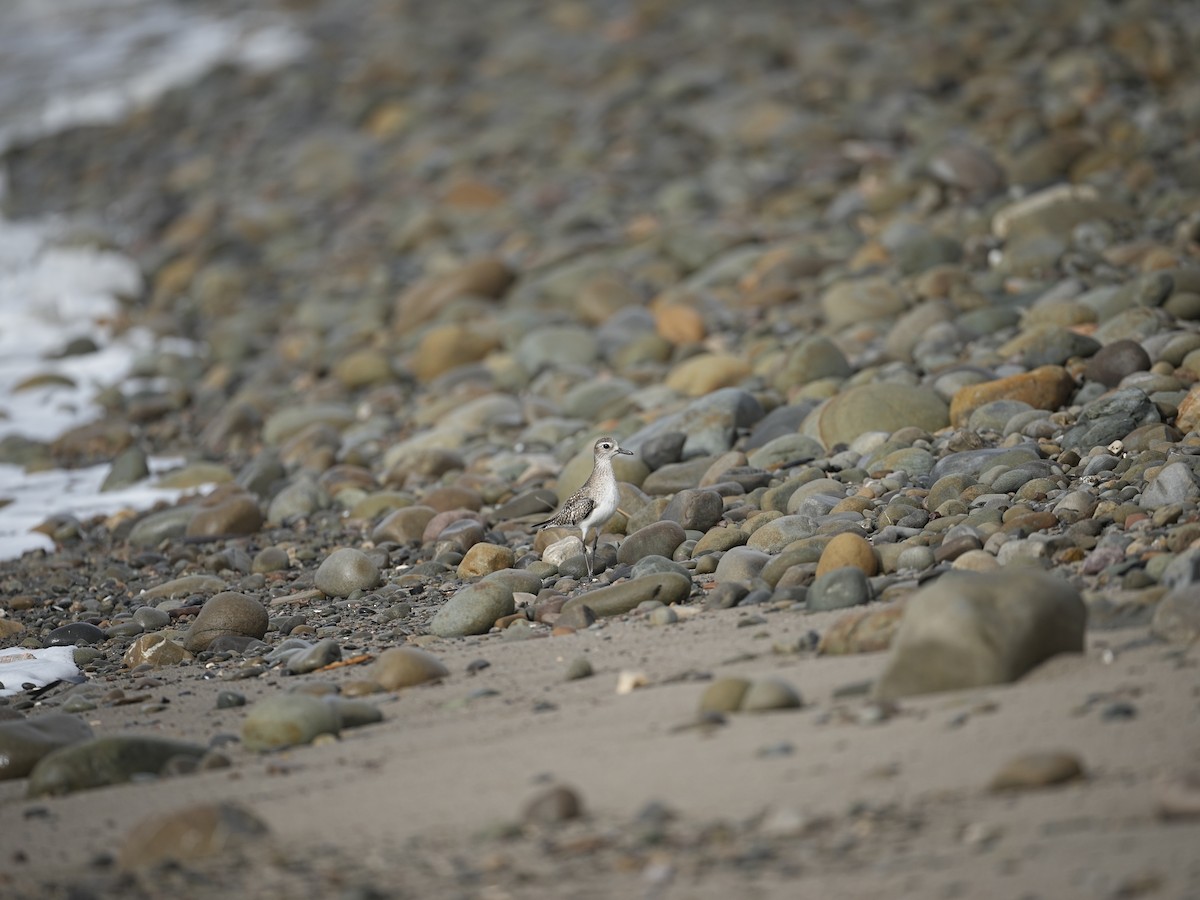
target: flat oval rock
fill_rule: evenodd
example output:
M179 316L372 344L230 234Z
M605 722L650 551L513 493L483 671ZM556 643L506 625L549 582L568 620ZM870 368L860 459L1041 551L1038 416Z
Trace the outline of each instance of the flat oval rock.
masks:
M76 622L57 627L50 632L46 639L46 646L72 646L81 642L86 645L91 645L103 642L106 638L104 631L91 623L83 622Z
M204 746L168 739L139 736L104 736L63 747L42 758L30 773L27 795L31 797L65 794L80 790L127 782L138 774L159 774L170 760L181 757L198 760L207 752Z
M386 690L394 690L444 678L449 675L449 671L441 661L434 655L416 647L403 646L390 648L382 652L371 666L371 677Z
M989 784L989 789L996 792L1034 789L1068 782L1084 777L1084 769L1078 757L1070 753L1058 752L1035 752L1013 758L1001 767Z

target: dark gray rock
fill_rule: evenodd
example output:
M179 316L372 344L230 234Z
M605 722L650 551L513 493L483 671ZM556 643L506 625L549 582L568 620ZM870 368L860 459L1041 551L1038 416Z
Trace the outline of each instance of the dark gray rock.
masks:
M47 646L68 646L80 644L91 645L103 642L106 638L104 631L91 623L83 622L77 622L60 626L54 629L48 634L45 642Z
M1090 380L1099 382L1111 388L1117 386L1127 375L1148 370L1152 362L1150 356L1139 342L1128 339L1119 339L1101 348L1089 360L1084 370L1084 377Z
M76 791L126 782L141 774L160 774L169 762L177 758L198 760L207 752L204 746L163 738L139 736L104 736L72 744L54 751L40 760L30 773L27 793L30 797L65 794Z
M706 531L720 520L724 512L724 505L721 495L715 491L702 489L688 489L679 492L674 496L662 514L662 519L679 523L686 530Z

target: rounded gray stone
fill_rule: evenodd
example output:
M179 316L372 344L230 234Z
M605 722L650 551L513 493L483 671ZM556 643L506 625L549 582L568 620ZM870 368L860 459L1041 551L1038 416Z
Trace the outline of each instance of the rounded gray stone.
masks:
M234 591L224 591L213 596L205 603L186 634L183 641L185 649L194 653L204 650L217 638L225 636L244 636L261 640L265 634L269 623L268 611L255 599Z
M368 590L378 585L380 580L380 573L378 568L366 554L354 548L341 548L332 552L320 565L315 575L314 582L316 587L328 596L347 597L356 590Z
M897 569L922 571L932 567L936 562L934 549L927 546L911 546L901 551L897 558L896 565Z
M143 606L134 611L133 620L139 624L147 631L155 631L167 627L171 621L169 614L165 611L151 606Z
M1090 380L1099 382L1111 388L1117 386L1127 375L1148 370L1152 363L1150 356L1139 342L1128 339L1118 339L1101 348L1089 360L1084 369L1084 377Z
M290 567L290 559L286 550L276 546L262 548L252 559L252 573L267 573L286 570Z
M282 488L272 499L267 509L267 523L277 524L296 518L308 516L329 505L329 497L321 487L306 477L301 477Z
M662 519L679 523L686 530L706 531L717 523L724 515L724 505L721 495L715 491L702 489L688 489L679 492L673 497L662 515Z
M748 548L768 553L778 553L795 541L810 537L816 533L817 527L815 520L811 516L801 515L787 515L776 519L756 529L750 537L747 543ZM788 502L789 507L793 506L794 499L796 507L805 499L803 495L796 499L798 490Z
M431 632L442 637L454 637L487 633L499 618L512 614L516 610L512 588L503 582L484 580L466 587L455 593L435 615L430 624Z
M692 575L690 571L681 563L660 556L652 555L643 558L633 565L631 574L633 578L666 572L674 572L688 578Z
M865 573L857 567L847 566L829 572L815 579L809 589L807 595L807 608L810 612L843 609L867 603L871 600L871 589L869 581Z
M527 372L536 373L545 368L554 368L569 365L585 365L595 359L598 347L593 330L573 325L554 325L536 329L525 336L517 346L515 354L517 361Z
M771 555L763 551L739 545L725 552L718 563L715 573L715 579L718 584L733 583L749 585L772 559Z
M198 510L190 506L182 506L164 510L147 515L136 523L129 533L128 540L130 544L141 547L153 547L165 540L183 537L191 520Z
M1154 509L1173 504L1183 504L1195 501L1200 495L1200 487L1191 468L1185 462L1174 462L1165 465L1147 485L1138 501L1140 506L1146 509Z
M749 465L764 469L783 466L794 466L799 463L825 456L824 448L814 438L799 434L786 434L774 438L749 454L747 461Z
M621 564L632 564L647 556L661 556L670 559L675 550L687 538L684 529L679 523L671 521L659 521L639 529L624 539L618 551L617 558Z
M148 477L150 473L145 452L139 447L133 446L120 453L112 464L109 472L102 484L101 488L102 492L123 488L136 483Z
M336 695L329 695L321 698L323 702L332 707L336 714L341 728L346 729L355 728L370 724L374 724L383 720L382 710L376 705L365 700L341 697Z
M514 593L519 592L537 594L543 587L542 579L535 572L525 569L506 568L492 572L485 576L481 581L501 583L508 586Z
M780 369L774 377L774 386L785 394L790 388L802 386L816 380L828 378L842 379L852 374L853 368L841 350L829 338L818 335L809 335L801 338L789 351Z
M262 430L263 440L268 444L277 444L315 424L327 424L340 431L356 421L353 409L348 406L340 404L303 404L279 409L267 418Z
M342 653L337 641L332 638L324 638L312 646L296 650L289 655L284 667L292 674L302 674L314 671L341 659Z
M1006 425L1014 415L1032 410L1030 405L1022 401L1011 399L999 399L982 405L973 410L968 419L967 426L970 431L978 431L989 430L1002 433Z
M647 441L665 434L677 432L686 435L682 454L683 458L724 453L732 447L738 432L757 423L764 415L762 405L754 395L738 388L729 387L714 391L692 401L681 411L663 416L630 437L623 445L630 449L638 450Z

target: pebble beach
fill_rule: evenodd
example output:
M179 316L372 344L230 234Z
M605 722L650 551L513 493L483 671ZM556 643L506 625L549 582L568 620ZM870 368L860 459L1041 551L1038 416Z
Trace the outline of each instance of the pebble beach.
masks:
M113 503L36 516L38 547L0 561L0 891L5 897L672 898L879 897L1200 898L1200 55L1200 19L1174 2L679 2L295 0L261 8L257 44L214 28L209 64L115 112L51 131L2 128L3 220L55 223L54 246L118 265L102 336L64 333L41 370L7 385L14 410L70 400L75 420L57 435L0 428L0 463L30 480L91 471ZM621 491L590 578L576 528L536 529L590 474L594 441L607 434L633 453L612 460ZM7 651L66 664L46 684L5 673ZM186 8L217 21L238 5L208 0ZM121 372L103 355L123 341L137 352Z

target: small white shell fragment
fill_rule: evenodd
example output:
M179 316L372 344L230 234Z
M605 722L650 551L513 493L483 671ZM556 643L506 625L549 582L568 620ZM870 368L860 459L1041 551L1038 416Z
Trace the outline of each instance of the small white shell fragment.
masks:
M631 694L637 688L646 686L650 683L644 672L629 670L623 670L618 674L616 692L619 695Z

